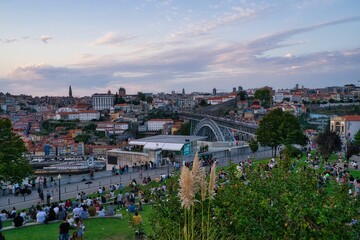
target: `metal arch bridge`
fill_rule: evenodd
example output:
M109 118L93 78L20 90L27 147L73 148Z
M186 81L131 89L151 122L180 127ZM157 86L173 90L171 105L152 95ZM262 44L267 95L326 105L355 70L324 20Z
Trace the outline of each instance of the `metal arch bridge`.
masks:
M200 114L185 112L179 112L178 115L180 118L187 119L191 121L191 135L208 136L210 141L214 140L217 141L235 141L234 133L235 133L241 136L242 140L247 140L255 136L256 129L258 128L258 125L252 124L236 121L230 119L217 117L204 114Z

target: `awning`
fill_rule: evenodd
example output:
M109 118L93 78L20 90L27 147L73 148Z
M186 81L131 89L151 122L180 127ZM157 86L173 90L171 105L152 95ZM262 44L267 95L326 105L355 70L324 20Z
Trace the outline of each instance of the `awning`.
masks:
M131 141L130 140L129 145L142 145L142 146L146 145L147 142L139 141Z
M148 142L144 145L144 149L154 150L159 149L161 149L163 147L164 143L156 143L152 142Z
M174 143L165 143L163 147L162 146L162 150L175 151L180 151L182 148L184 144Z

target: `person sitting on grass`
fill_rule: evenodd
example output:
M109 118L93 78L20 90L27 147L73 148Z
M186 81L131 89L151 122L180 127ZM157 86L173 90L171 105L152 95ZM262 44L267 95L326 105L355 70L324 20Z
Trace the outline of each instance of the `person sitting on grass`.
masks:
M36 216L37 222L38 223L44 223L45 221L47 216L45 212L41 207L39 210L39 211Z
M136 226L142 223L142 220L141 216L137 213L139 212L135 212L135 215L133 216L133 220L132 224L133 222L133 226Z
M107 211L107 215L110 216L116 215L115 214L115 208L113 203L111 202L108 207Z
M88 212L90 217L94 217L96 214L96 209L94 205L92 203L88 209Z
M24 220L20 215L20 214L19 212L13 220L14 227L19 227L23 226L24 222Z
M103 206L100 206L100 208L98 212L98 216L100 217L104 217L106 214L105 215L105 210Z

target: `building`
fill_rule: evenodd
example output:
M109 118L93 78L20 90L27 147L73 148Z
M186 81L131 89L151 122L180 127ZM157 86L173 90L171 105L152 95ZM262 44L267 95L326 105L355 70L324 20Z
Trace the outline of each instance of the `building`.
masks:
M354 135L360 130L360 115L347 115L345 116L338 116L330 118L330 130L334 132L337 132L342 139L343 140L350 141L354 139Z
M107 94L99 94L97 93L93 94L91 98L92 102L92 108L95 110L109 110L114 106L115 96L114 94L111 94L110 89Z
M173 120L171 119L150 119L147 123L148 132L149 131L158 131L163 129L164 124L169 123L173 123Z
M102 131L106 133L115 134L120 134L124 133L125 130L128 130L129 126L129 124L128 123L114 122L101 122L97 124L96 131Z

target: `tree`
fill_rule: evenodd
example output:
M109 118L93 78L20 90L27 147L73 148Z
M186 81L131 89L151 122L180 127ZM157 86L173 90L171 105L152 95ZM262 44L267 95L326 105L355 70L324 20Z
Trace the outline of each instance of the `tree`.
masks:
M266 88L256 89L254 96L255 99L259 99L261 101L261 105L265 108L269 108L271 105L271 93L270 89Z
M258 151L259 146L257 141L253 138L249 141L249 146L253 154L254 153L257 151Z
M315 141L316 141L318 148L318 150L323 157L327 160L332 153L336 151L340 151L341 149L341 140L339 136L336 132L332 132L328 130L324 132L319 134Z
M153 101L153 97L151 96L147 96L146 99L147 103L151 104Z
M239 97L241 102L242 101L249 99L248 98L248 96L246 91L241 91L237 94Z
M277 148L282 144L289 145L294 144L305 145L307 141L306 137L302 131L299 121L296 117L291 114L287 112L284 112L280 109L275 109L266 115L260 122L259 127L256 131L257 139L261 146L268 146L272 148L273 152L273 156L276 157Z
M0 119L0 181L7 181L11 183L21 183L25 177L29 177L34 173L27 159L24 158L23 155L27 150L24 143L20 137L12 132L11 123L9 119Z
M303 170L300 166L293 171L284 171L280 168L274 168L269 175L261 169L257 170L246 169L247 182L242 180L234 174L230 174L226 185L219 188L213 205L214 219L221 219L216 226L222 234L222 239L342 239L359 239L359 224L350 226L351 219L358 215L359 201L349 195L347 184L339 185L334 179L320 189L319 182L319 175L312 169Z
M151 214L153 224L149 239L280 239L359 239L360 224L350 225L352 218L357 217L360 201L348 194L348 184L338 184L335 180L331 180L325 185L319 185L319 174L313 169L308 168L304 170L303 165L299 165L292 171L282 167L274 168L268 173L262 168L257 169L250 166L246 168L246 179L238 174L237 166L233 166L221 171L226 171L226 179L218 178L216 185L218 186L216 195L209 199L206 194L203 199L203 188L210 189L209 184L200 185L194 184L203 174L186 174L196 177L186 182L187 198L189 204L193 203L189 211L182 209L185 196L181 190L181 186L184 181L169 180L175 182L169 186L169 190L166 195L161 191L151 195L154 204ZM186 238L184 234L194 233L193 238ZM210 236L203 235L207 230L211 230ZM181 230L184 225L188 227L187 231ZM210 220L208 225L204 219ZM193 231L188 225L194 226ZM291 164L295 163L289 158Z
M359 145L360 147L360 128L354 136L354 144Z
M138 92L138 99L141 101L145 101L146 99L146 97L144 93L140 92Z

